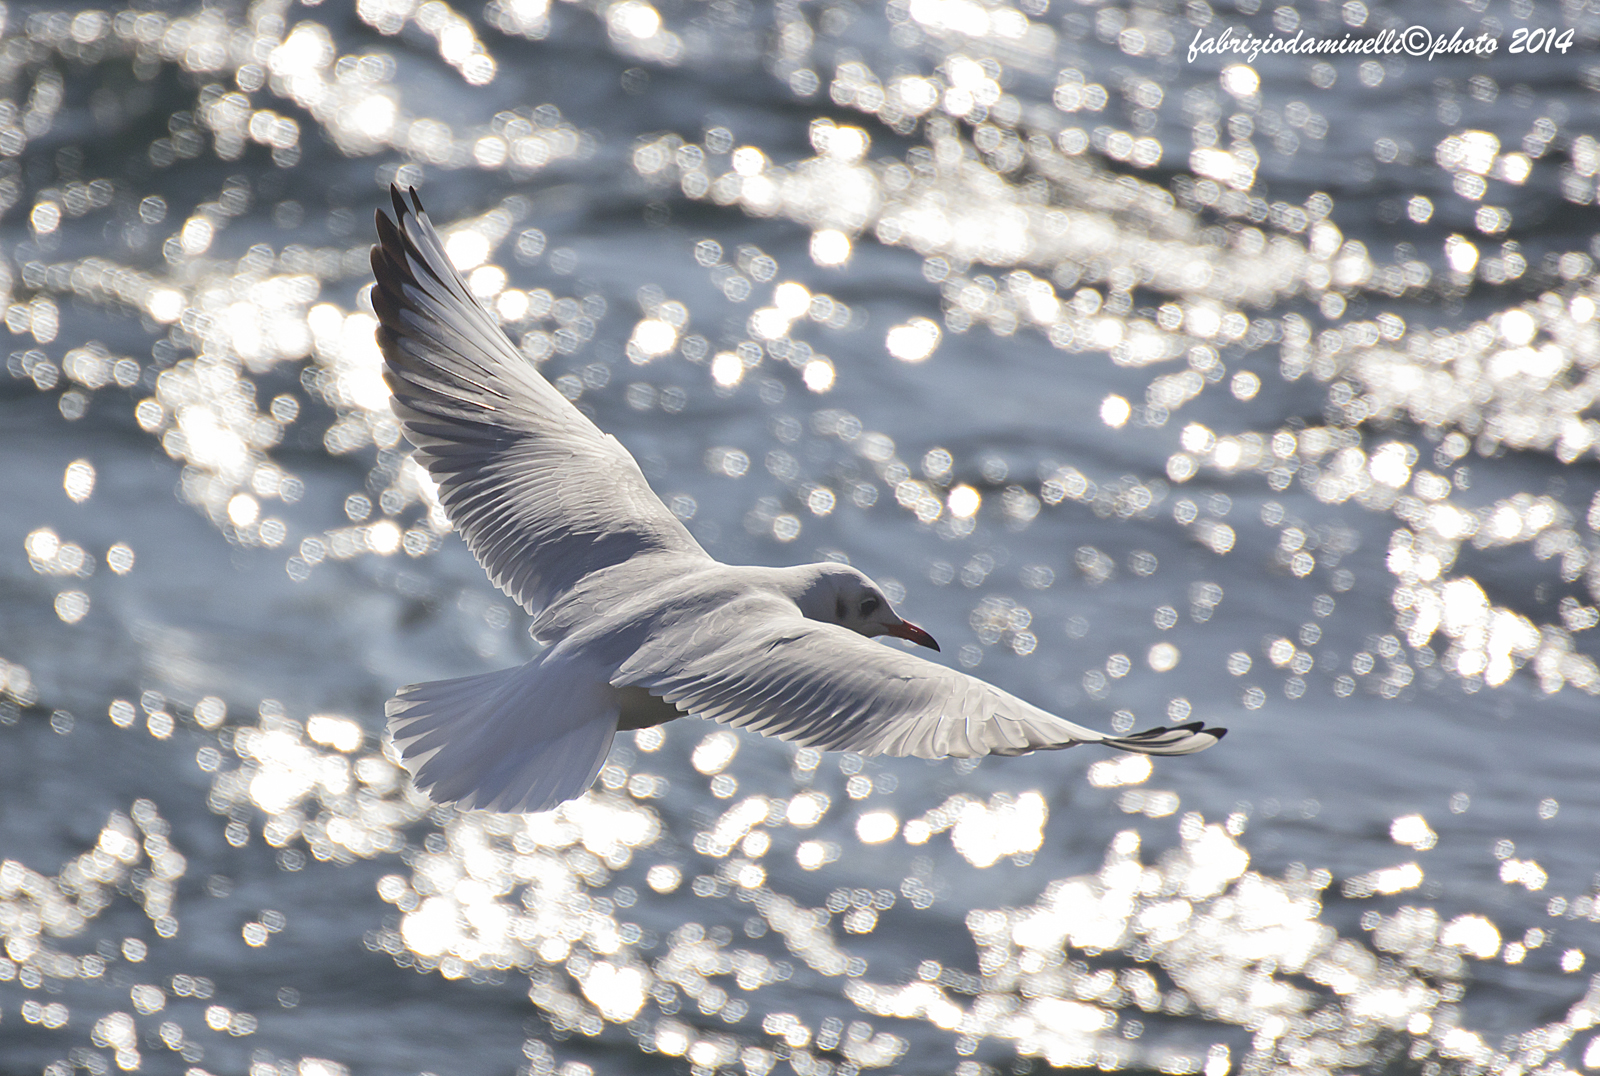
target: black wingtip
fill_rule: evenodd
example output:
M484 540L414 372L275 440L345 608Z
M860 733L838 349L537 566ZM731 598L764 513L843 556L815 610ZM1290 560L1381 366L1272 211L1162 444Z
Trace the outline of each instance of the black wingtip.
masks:
M1202 733L1212 736L1217 740L1221 740L1226 735L1228 730L1224 728L1208 727L1201 721L1194 721L1175 728L1193 733Z
M1160 726L1127 736L1110 738L1105 742L1125 750L1160 756L1191 754L1212 747L1226 735L1227 729L1206 727L1203 722L1196 721L1170 727Z
M397 185L391 183L389 190L395 213L396 222L403 221L408 212L404 199Z

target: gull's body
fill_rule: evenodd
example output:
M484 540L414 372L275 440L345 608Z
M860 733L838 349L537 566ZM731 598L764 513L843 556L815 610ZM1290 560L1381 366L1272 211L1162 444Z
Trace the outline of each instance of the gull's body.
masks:
M1193 724L1117 737L1068 722L972 677L870 640L888 634L938 649L929 634L896 615L878 587L858 570L833 563L779 568L723 565L709 556L650 489L633 458L546 382L473 297L450 264L413 191L411 206L392 190L397 223L379 212L373 299L396 414L438 487L446 512L494 583L535 617L531 632L546 649L520 668L403 688L387 707L392 734L417 785L436 801L500 811L540 811L582 794L595 779L615 734L691 714L823 749L932 758L1012 755L1088 742L1153 754L1187 754L1213 745L1224 731Z

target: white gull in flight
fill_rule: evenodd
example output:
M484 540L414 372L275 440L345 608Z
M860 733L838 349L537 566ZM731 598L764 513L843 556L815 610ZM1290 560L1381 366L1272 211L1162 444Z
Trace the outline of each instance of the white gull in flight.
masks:
M542 811L584 794L596 777L617 730L641 729L689 714L822 749L926 758L1012 755L1089 743L1154 755L1190 754L1213 745L1225 732L1194 723L1118 737L1069 722L971 676L871 641L886 634L938 650L931 635L898 615L877 585L857 569L831 562L782 568L726 565L710 557L652 491L632 456L549 384L516 348L454 270L413 189L410 204L392 187L395 221L378 211L372 298L395 414L435 482L447 515L495 584L534 616L531 633L546 649L520 668L403 687L386 707L391 733L416 784L435 802L506 812Z

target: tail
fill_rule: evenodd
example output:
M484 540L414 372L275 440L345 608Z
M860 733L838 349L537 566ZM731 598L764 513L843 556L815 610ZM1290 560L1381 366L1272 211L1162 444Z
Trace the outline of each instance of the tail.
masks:
M1171 728L1157 727L1124 737L1108 737L1099 742L1105 746L1152 755L1183 755L1200 751L1212 746L1225 736L1227 729L1207 728L1199 721Z
M582 795L593 782L606 757L618 724L617 692L601 679L546 652L524 666L489 673L404 687L386 704L389 730L417 787L436 803L510 813L542 811Z

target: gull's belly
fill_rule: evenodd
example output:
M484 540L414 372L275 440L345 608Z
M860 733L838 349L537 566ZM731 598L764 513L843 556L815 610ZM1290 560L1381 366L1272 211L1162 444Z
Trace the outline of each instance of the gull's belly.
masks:
M652 727L683 716L680 710L642 688L629 686L616 689L620 705L618 731L627 731Z

